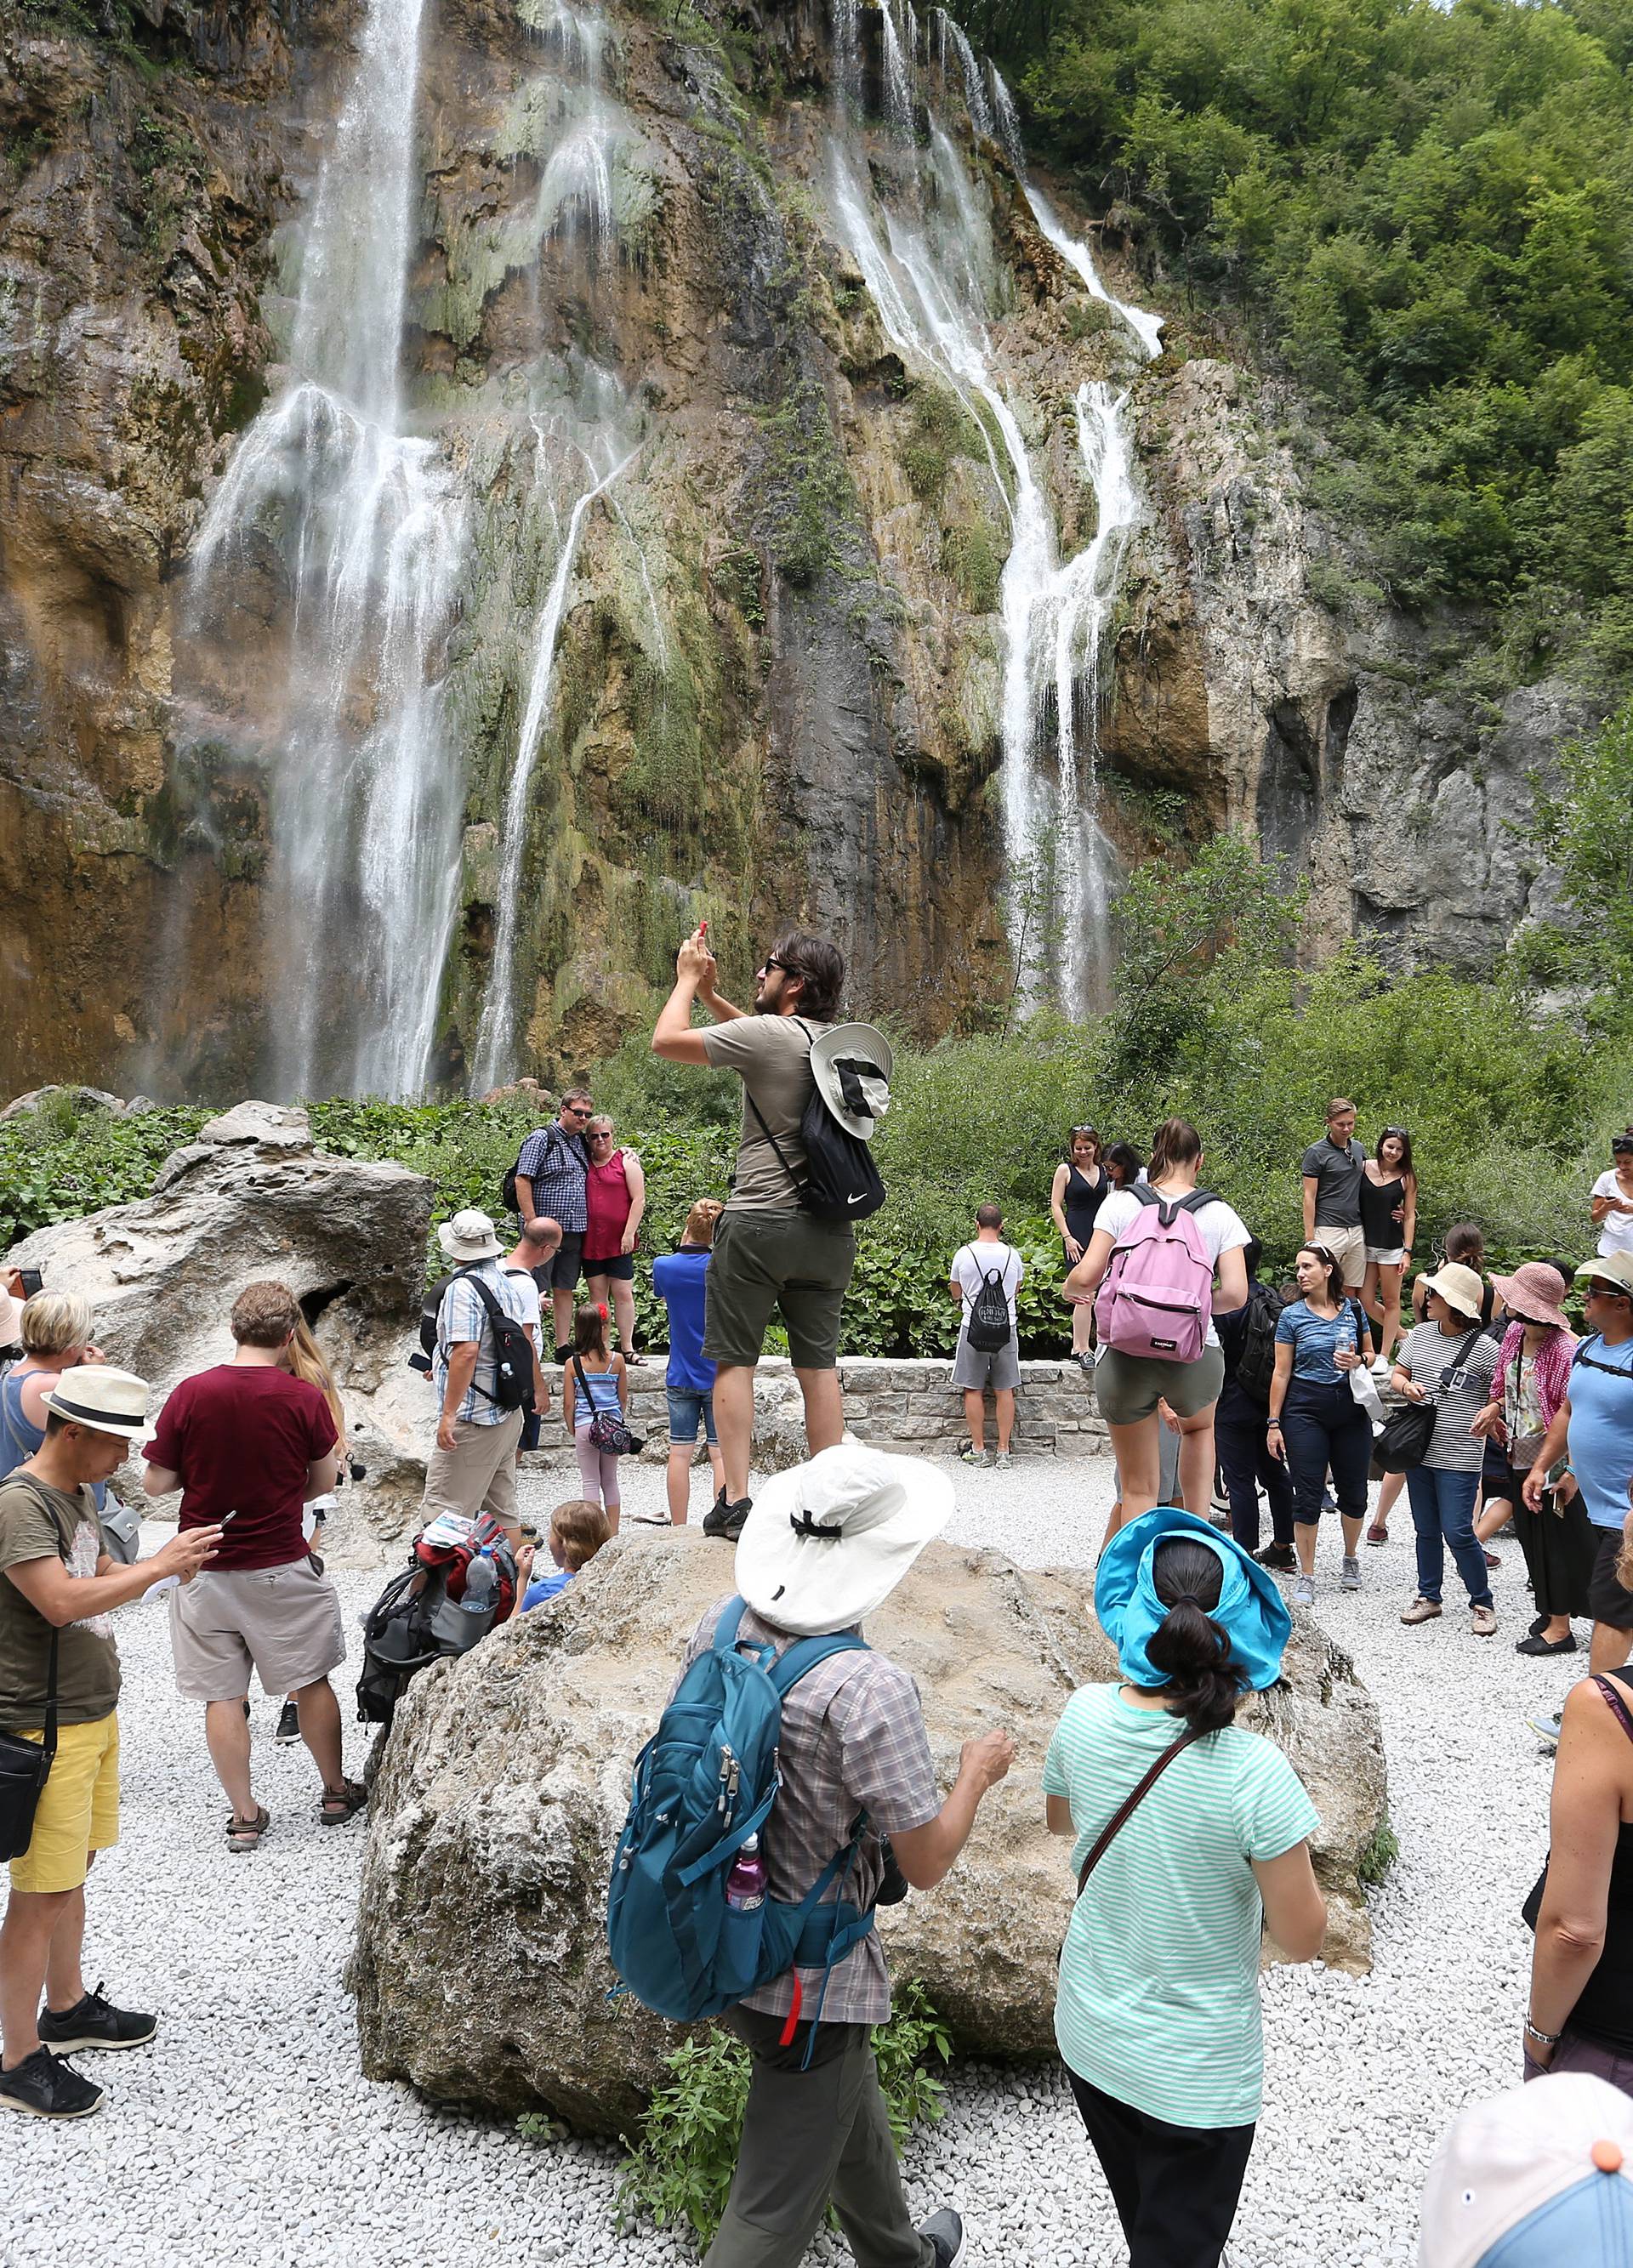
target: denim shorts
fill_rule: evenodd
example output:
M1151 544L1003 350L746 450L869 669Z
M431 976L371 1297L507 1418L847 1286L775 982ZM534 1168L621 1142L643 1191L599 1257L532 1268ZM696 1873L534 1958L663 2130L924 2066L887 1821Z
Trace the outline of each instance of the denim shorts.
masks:
M669 1388L667 1391L669 1437L672 1444L696 1444L700 1418L706 1444L717 1447L717 1440L712 1394Z

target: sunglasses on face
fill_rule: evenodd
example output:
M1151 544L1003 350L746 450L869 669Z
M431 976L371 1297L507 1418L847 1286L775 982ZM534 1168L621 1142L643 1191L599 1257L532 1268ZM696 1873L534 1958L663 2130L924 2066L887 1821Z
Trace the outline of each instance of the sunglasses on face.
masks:
M787 974L787 965L782 962L773 954L768 954L761 964L757 974L765 975L777 968Z
M566 1108L566 1115L570 1116L580 1120L587 1119L590 1114L587 1108L569 1105Z

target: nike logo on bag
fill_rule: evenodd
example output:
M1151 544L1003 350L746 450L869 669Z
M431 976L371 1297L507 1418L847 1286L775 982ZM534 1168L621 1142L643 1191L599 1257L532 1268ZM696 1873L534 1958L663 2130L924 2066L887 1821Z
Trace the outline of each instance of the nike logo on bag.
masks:
M866 1189L849 1193L846 1200L846 1204L859 1202L865 1198L868 1193Z

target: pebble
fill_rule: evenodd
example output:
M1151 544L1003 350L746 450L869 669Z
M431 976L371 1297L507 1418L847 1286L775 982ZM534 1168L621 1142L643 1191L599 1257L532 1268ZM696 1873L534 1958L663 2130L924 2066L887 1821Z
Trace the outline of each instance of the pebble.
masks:
M81 2268L88 2241L128 2268L239 2268L248 2257L271 2268L459 2268L473 2253L672 2268L696 2258L690 2245L646 2227L620 2231L616 2150L580 2140L523 2142L510 2124L422 2103L407 2086L362 2079L344 1970L363 1832L319 1827L314 1776L304 1749L273 1745L277 1700L254 1694L256 1781L275 1826L257 1853L230 1855L196 1711L174 1697L162 1602L122 1609L123 1841L99 1859L90 1881L86 1975L126 2005L159 2010L162 2030L151 2051L80 2060L110 2091L99 2117L59 2127L0 2115L3 2268ZM1550 1762L1522 1725L1526 1709L1556 1705L1584 1659L1533 1662L1511 1650L1531 1614L1517 1544L1499 1543L1496 1637L1474 1639L1448 1565L1445 1618L1409 1631L1396 1618L1415 1589L1410 1525L1402 1505L1390 1545L1363 1552L1363 1590L1340 1594L1335 1521L1320 1536L1318 1613L1378 1701L1401 1860L1375 1898L1375 1970L1365 1980L1317 1968L1275 1970L1266 1981L1267 2097L1230 2250L1235 2268L1403 2268L1415 2256L1421 2182L1437 2140L1459 2106L1515 2082L1531 1943L1518 1912L1546 1849ZM1059 2072L966 2063L950 2080L945 2122L909 2141L903 2174L917 2217L950 2202L966 2216L968 2268L1120 2268L1127 2257L1107 2191ZM996 1547L1023 1565L1093 1564L1112 1490L1109 1464L1037 1458L1001 1474L945 1461L958 1492L950 1539ZM380 1587L377 1572L337 1573L350 1627ZM631 1506L661 1507L662 1470L636 1469L625 1481ZM528 1509L546 1513L564 1484L542 1474L523 1483ZM824 2232L808 2256L820 2268L850 2262L844 2242ZM349 1728L348 1766L361 1766L366 1736ZM336 1679L350 1727L351 1678Z

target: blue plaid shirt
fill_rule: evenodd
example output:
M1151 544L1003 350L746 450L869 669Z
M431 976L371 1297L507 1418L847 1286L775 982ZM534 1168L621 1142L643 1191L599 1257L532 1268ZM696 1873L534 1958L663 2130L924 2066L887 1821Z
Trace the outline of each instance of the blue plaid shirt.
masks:
M454 1344L476 1340L480 1346L472 1381L454 1414L456 1423L495 1424L512 1415L490 1398L496 1386L496 1364L491 1329L485 1305L467 1276L455 1276L444 1294L439 1312L433 1377L440 1410L446 1393L450 1354ZM529 1277L506 1274L498 1258L483 1263L477 1270L502 1307L516 1322L536 1329L540 1313L537 1291Z
M583 1136L567 1131L557 1122L532 1132L522 1144L516 1167L518 1177L533 1184L535 1214L556 1219L565 1235L583 1234L587 1224L587 1181L589 1160Z

